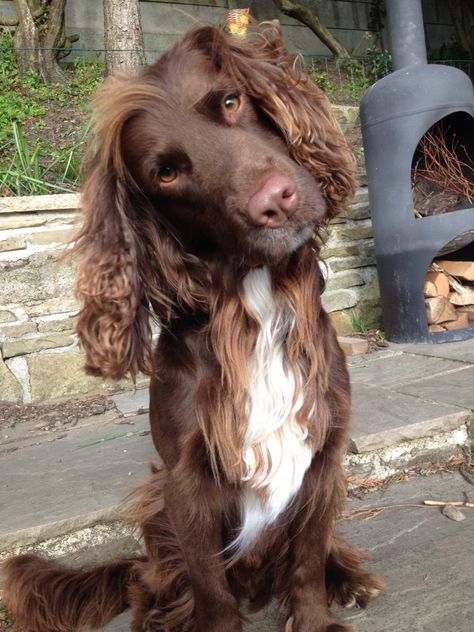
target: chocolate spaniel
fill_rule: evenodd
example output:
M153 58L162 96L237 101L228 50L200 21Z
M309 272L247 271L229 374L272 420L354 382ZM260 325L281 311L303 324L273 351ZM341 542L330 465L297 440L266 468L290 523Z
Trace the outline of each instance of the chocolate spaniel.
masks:
M34 632L72 632L86 625L97 628L128 607L133 612L132 631L241 632L244 618L238 606L246 602L252 612L275 598L286 616L286 632L349 632L354 627L340 623L328 608L333 604L364 606L384 588L381 579L360 569L365 556L338 536L335 529L345 498L345 481L341 463L346 445L350 400L348 373L332 325L321 305L322 286L317 236L337 213L347 208L354 191L354 162L322 92L301 72L299 60L285 51L278 22L258 27L246 40L226 35L214 27L196 27L138 78L109 77L96 99L95 134L82 201L86 218L75 249L81 253L76 287L82 306L77 326L90 373L116 379L141 373L150 375L150 416L153 441L164 463L136 493L131 513L142 529L145 556L80 571L65 570L31 554L11 559L4 566L5 603L21 628ZM155 345L151 321L158 321L161 332Z

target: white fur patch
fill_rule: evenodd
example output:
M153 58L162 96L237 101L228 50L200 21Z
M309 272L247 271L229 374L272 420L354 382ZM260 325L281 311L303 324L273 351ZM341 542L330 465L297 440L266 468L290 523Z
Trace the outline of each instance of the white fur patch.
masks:
M296 416L302 405L302 376L294 372L288 365L286 354L286 341L295 323L295 315L288 305L276 303L272 291L272 281L269 269L265 267L250 271L244 279L243 284L249 306L260 323L260 329L253 354L249 360L249 390L248 421L243 450L243 458L246 468L242 500L242 527L237 537L229 548L237 554L246 550L258 537L264 528L272 524L279 515L284 511L300 488L305 473L311 463L312 451L307 432L296 420ZM263 462L263 468L258 469L258 464Z

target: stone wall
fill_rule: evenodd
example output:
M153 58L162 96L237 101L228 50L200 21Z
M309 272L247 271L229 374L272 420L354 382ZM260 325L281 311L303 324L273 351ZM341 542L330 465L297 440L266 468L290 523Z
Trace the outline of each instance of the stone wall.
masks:
M66 245L76 231L78 196L74 194L25 198L0 198L0 401L28 402L86 392L113 389L117 386L86 375L82 370L83 360L74 331L75 314L78 306L73 297L74 270L71 258L62 258ZM371 323L379 317L378 297L376 289L374 259L367 190L363 188L358 191L352 211L331 223L324 255L329 271L329 279L323 300L340 333L350 332L353 309Z
M321 253L327 267L328 279L322 301L325 309L329 312L339 334L343 335L354 331L354 320L368 328L377 328L381 326L381 308L376 269L373 237L367 186L363 185L358 189L352 208L347 214L336 217L331 223Z
M31 402L91 390L100 390L110 386L97 379L85 375L82 369L83 361L74 332L74 317L77 307L73 297L74 269L70 258L60 260L66 245L74 234L77 217L78 195L66 195L0 199L0 401Z

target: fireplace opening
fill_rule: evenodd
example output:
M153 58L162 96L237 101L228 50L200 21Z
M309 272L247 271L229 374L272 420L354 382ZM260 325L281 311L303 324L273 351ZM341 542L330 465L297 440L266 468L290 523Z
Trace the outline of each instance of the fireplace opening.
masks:
M415 151L411 168L411 176L413 196L413 205L415 217L419 219L474 207L474 119L465 112L455 112L443 118L430 127L420 140Z
M430 265L425 277L424 292L426 315L428 329L431 335L444 334L449 332L474 328L474 230L459 236L439 252ZM459 245L469 240L466 244L459 248Z

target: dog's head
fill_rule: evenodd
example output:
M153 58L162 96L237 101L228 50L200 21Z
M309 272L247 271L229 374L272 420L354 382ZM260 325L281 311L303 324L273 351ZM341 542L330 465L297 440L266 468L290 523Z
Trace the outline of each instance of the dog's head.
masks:
M78 330L88 357L88 369L113 377L150 370L149 306L163 323L182 312L207 311L209 266L232 264L241 268L278 264L310 239L313 233L346 206L353 192L353 161L323 93L301 73L295 60L284 51L279 25L272 22L246 42L226 36L213 26L195 29L139 78L112 78L106 81L96 101L95 138L82 200L86 221L77 243L82 253L78 271L78 294L83 303Z

